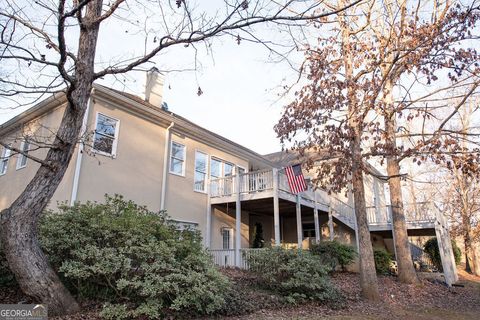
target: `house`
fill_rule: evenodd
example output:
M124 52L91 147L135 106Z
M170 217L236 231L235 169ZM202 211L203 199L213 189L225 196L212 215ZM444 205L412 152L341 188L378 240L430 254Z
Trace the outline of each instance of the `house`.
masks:
M283 245L289 247L308 247L311 242L334 238L357 246L355 216L352 194L329 195L326 191L310 189L298 195L291 194L283 168L299 160L295 155L282 152L268 155L261 155L202 127L168 110L162 102L163 80L156 70L151 70L147 75L145 99L99 85L94 85L84 121L82 140L78 145L67 171L50 204L53 209L60 201L72 204L78 201L102 201L105 194L120 194L154 211L165 210L180 227L191 227L200 230L217 264L243 266L243 256L240 252L253 245L254 231L261 224L266 245ZM65 95L56 94L0 126L0 141L24 151L38 158L44 157L53 134L60 123L66 104ZM13 155L10 149L3 147L0 161L0 210L9 206L23 190L40 165L21 154ZM374 245L394 252L389 208L386 201L384 181L374 176L366 176L365 181L370 228ZM438 235L444 226L429 210L423 210L420 215L407 215L409 233L413 236ZM305 172L307 177L313 173Z

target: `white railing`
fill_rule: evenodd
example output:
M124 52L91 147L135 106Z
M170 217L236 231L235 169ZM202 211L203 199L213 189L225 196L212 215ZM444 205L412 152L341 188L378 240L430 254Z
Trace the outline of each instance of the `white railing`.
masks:
M236 267L235 256L235 249L213 249L209 251L212 257L214 264L220 267ZM249 265L248 261L255 258L255 253L261 250L265 250L262 248L241 248L240 251L240 268L247 270L249 269Z
M355 215L354 208L335 197L331 197L330 204L333 215L342 220L346 223L351 226L355 226Z
M273 189L273 171L269 169L264 170L249 172L241 175L240 192L245 193L255 192Z
M435 214L431 207L429 203L419 203L415 204L407 204L404 206L404 210L406 222L412 223L417 222L431 222L435 220ZM391 206L387 205L388 206L376 207L367 207L367 213L368 223L371 225L384 225L392 223Z
M209 250L210 253L213 259L215 265L222 267L231 267L235 266L235 250L233 249L221 249L217 250Z

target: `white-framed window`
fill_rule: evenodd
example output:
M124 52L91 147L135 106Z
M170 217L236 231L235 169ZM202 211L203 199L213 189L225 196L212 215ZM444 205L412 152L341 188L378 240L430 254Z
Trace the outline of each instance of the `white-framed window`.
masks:
M232 249L233 230L234 229L225 227L221 229L222 233L222 249L227 250Z
M202 152L198 151L196 151L195 156L195 162L194 185L194 190L200 192L206 192L206 188L208 161L208 155Z
M115 156L117 147L119 127L119 120L110 117L100 113L97 113L96 118L95 130L94 134L93 143L93 150L98 153L109 156Z
M170 173L183 176L185 175L185 163L186 149L185 145L173 141L171 142L170 159Z
M24 152L22 153L24 154L20 153L18 156L17 160L16 169L18 170L22 168L26 167L27 162L28 158L27 158L26 154L28 154L30 146L29 142L27 140L23 140L20 145L20 151Z
M212 179L214 179L222 177L223 175L222 161L218 159L214 158L211 158L210 165L210 175Z
M11 151L9 148L5 147L3 147L0 159L0 175L2 175L6 174L10 157L11 153Z

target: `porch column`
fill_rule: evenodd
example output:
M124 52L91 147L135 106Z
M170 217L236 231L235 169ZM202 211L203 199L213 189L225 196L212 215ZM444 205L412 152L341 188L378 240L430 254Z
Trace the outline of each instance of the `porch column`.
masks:
M278 188L279 180L278 169L274 167L272 171L273 175L273 195L274 217L274 232L275 246L280 246L280 228L279 207L279 201Z
M458 276L455 263L453 251L451 244L451 241L445 219L441 212L437 211L437 218L435 224L435 231L441 258L445 281L448 286L452 286L452 284L458 281Z
M211 190L210 183L210 179L207 179L207 201L206 224L205 243L205 247L207 248L211 248L211 225L212 221L211 214L211 193L210 188Z
M333 217L333 212L331 201L330 202L328 214L328 219L329 233L329 237L330 241L333 241L334 239L334 234Z
M236 194L236 210L235 241L235 264L237 267L241 267L241 259L240 254L241 254L240 250L241 246L241 210L240 189L241 183L239 174L238 172L235 178L236 184L235 188Z
M301 249L302 249L303 235L302 225L301 214L301 208L300 197L297 193L296 198L296 212L297 232L297 240L298 248Z
M317 194L315 190L313 190L314 196L314 222L315 232L316 242L317 244L320 243L320 230L318 213L317 198Z

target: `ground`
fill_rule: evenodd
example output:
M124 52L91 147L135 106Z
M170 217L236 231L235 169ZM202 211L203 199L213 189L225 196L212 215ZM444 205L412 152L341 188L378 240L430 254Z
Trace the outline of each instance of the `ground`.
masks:
M440 280L427 274L420 274L421 280L420 285L407 285L399 283L394 276L379 276L379 285L382 301L375 303L365 301L360 298L360 292L358 275L351 273L337 273L332 279L333 283L343 292L346 298L345 306L339 310L313 304L286 309L268 310L262 310L250 315L231 319L254 319L265 320L282 319L311 320L320 319L343 320L356 319L360 320L381 319L391 320L396 319L415 320L438 319L457 320L480 319L480 277L476 277L459 270L460 280L458 284L464 287L454 287L450 289L443 285Z
M379 276L379 284L382 301L375 303L365 301L360 298L358 275L353 273L336 273L331 280L346 298L344 305L340 308L315 304L308 304L295 307L282 307L271 302L265 302L269 309L264 309L248 315L239 317L216 317L216 319L277 320L287 319L306 320L324 319L337 320L402 319L424 320L429 319L445 319L449 320L480 319L480 277L475 277L459 270L460 278L459 284L463 286L448 289L437 279L429 275L421 274L421 281L419 285L407 285L399 283L394 276ZM14 303L21 302L30 303L29 299L24 297L19 291L9 288L0 288L0 303ZM99 305L83 303L83 309L88 311L72 316L52 318L58 320L99 319L96 309ZM242 271L226 270L227 275L235 281L248 285L248 275ZM264 293L258 293L258 300L261 305L266 301Z

